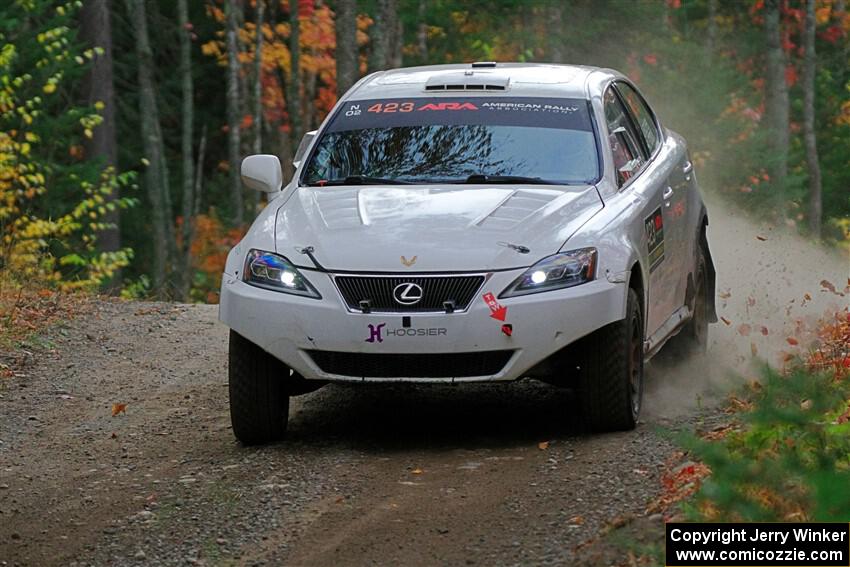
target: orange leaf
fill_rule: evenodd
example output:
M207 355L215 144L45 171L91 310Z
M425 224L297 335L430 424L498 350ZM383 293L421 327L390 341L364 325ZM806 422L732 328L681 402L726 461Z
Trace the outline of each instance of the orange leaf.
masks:
M830 282L827 280L821 280L820 285L829 291L833 293L836 293L836 289L834 285Z
M424 471L420 468L416 468L412 470L411 473L415 475L419 475L423 473Z
M786 339L789 345L796 346L800 343L799 342L796 338L792 337L789 337Z
M544 450L548 449L550 441L543 441L538 443L538 447L540 450Z
M751 353L753 357L756 357L758 355L758 351L757 347L755 343L751 342Z
M123 412L126 416L126 408L127 404L120 403L116 403L112 405L111 415L114 417Z

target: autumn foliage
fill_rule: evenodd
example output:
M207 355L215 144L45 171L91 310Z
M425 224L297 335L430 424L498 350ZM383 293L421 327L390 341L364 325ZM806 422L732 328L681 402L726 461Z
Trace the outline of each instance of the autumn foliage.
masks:
M69 106L63 102L65 84L97 55L97 50L76 50L72 30L74 13L80 6L80 2L68 2L53 8L45 8L41 3L21 4L41 24L34 29L10 30L0 36L0 204L0 277L6 285L48 286L63 289L81 288L92 289L107 281L117 270L129 264L132 254L130 249L107 252L97 251L97 233L108 226L103 219L108 212L135 204L130 198L107 201L107 197L120 186L129 184L131 177L81 160L81 141L90 137L101 120L98 102L91 108ZM60 191L65 192L62 199L55 195Z

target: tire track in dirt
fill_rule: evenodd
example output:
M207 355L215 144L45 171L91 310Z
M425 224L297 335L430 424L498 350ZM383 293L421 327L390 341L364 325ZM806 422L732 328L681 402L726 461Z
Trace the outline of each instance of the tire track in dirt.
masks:
M226 328L216 323L216 307L114 302L96 303L92 313L50 333L48 345L24 377L4 384L0 396L0 565L93 565L366 564L568 564L572 549L617 516L643 513L644 505L659 492L659 475L672 445L656 432L656 426L693 427L698 396L706 397L733 370L749 372L751 340L769 357L784 348L789 318L812 318L827 308L846 305L846 299L819 290L822 278L839 285L847 278L848 260L774 228L755 224L716 204L711 209L710 245L719 269L718 290L732 294L721 302L720 313L734 324L713 326L710 357L679 366L650 365L645 419L636 432L594 436L582 434L569 393L533 382L502 385L354 387L332 386L294 400L289 440L263 448L240 448L229 429L226 381ZM769 336L742 337L736 327L741 323L769 326ZM111 418L112 403L127 403L127 413ZM806 292L813 296L808 306L799 306Z

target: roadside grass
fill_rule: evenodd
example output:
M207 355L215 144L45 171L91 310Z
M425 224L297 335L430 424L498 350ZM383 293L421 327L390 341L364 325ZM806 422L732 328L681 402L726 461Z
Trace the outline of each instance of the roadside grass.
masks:
M611 565L664 565L664 521L718 522L723 521L767 521L771 522L850 521L850 307L821 321L811 348L799 357L786 356L783 368L778 370L764 365L761 381L750 383L729 394L725 412L729 417L724 424L707 431L674 435L684 451L672 455L662 476L662 495L647 507L646 514L627 525L610 527L598 540L589 544L590 552L579 551L579 558L615 551L618 559ZM651 514L657 521L646 521Z

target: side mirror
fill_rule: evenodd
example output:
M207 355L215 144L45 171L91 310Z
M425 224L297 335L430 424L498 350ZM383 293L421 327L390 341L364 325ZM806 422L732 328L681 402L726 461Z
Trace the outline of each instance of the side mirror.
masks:
M277 156L265 154L250 155L242 160L241 167L241 180L248 188L267 193L274 193L280 191L282 184L282 173L280 161Z
M313 130L305 133L300 142L292 162L293 166L297 169L306 154L316 135L317 131Z

